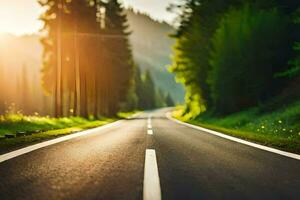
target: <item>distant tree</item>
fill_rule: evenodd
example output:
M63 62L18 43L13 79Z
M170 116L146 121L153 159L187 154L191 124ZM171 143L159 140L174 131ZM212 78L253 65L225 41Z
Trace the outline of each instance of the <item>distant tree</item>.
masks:
M159 108L160 107L165 107L166 105L165 99L165 95L163 91L159 88L156 90L155 101L155 106Z
M166 101L164 92L159 88L157 90L152 77L150 71L146 71L144 75L141 74L140 69L136 69L135 80L135 92L137 96L138 102L138 103L137 107L142 110L145 109L151 109L159 107L163 107L166 106Z
M165 100L166 104L168 107L172 107L176 105L175 104L170 94L168 93L166 96Z
M136 68L135 79L135 93L137 97L138 101L137 106L137 108L142 109L143 109L144 103L143 104L144 100L144 91L145 93L144 88L144 83L142 79L142 75L139 67Z
M127 94L127 96L126 101L121 104L121 111L125 111L126 112L135 110L139 108L138 105L139 103L138 92L137 92L142 85L141 80L141 76L139 68L136 65L134 68L134 79L130 80L132 81L131 86Z
M155 108L155 86L153 80L149 71L146 71L143 82L144 82L143 91L141 106L144 109L150 109Z

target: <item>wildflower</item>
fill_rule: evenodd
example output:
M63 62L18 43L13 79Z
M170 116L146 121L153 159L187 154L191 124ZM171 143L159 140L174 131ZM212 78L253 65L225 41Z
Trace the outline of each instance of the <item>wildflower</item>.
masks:
M266 128L264 127L266 126L261 126L262 129Z
M277 122L281 124L283 122L280 120Z

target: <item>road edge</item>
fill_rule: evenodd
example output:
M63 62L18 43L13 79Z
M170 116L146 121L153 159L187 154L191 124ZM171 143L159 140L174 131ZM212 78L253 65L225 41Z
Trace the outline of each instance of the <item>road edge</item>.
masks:
M32 145L13 151L0 155L0 163L1 163L14 158L31 152L45 147L59 143L66 141L83 136L95 133L97 131L101 131L104 129L105 129L118 126L120 123L124 121L125 120L119 120L102 126L86 130L76 133L71 134L64 136L59 137L51 140L49 140L39 143Z
M300 155L293 153L288 152L277 149L252 142L247 141L242 139L227 135L223 133L219 132L199 126L183 122L172 117L172 116L171 112L167 112L166 115L167 118L172 121L178 124L180 124L188 127L191 128L205 132L222 138L226 139L242 144L249 146L266 151L283 156L298 160L300 160Z

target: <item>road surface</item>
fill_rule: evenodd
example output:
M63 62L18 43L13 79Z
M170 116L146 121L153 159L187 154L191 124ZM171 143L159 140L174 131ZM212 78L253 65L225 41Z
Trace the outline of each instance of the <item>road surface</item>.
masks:
M68 199L72 200L99 199L133 200L138 199L197 199L300 199L300 161L248 146L181 125L165 118L166 109L143 113L138 117L128 120L124 120L117 125L66 141L42 148L0 163L0 200L19 199L35 199L48 200Z

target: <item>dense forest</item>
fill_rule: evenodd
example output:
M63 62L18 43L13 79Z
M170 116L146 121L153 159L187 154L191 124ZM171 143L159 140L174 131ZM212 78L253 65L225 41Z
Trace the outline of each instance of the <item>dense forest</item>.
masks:
M120 2L113 0L107 2L97 1L71 1L59 0L55 1L41 0L39 2L46 10L41 18L44 22L44 30L47 34L42 40L44 48L43 87L50 93L54 95L54 102L55 116L75 115L86 117L92 115L96 117L100 115L112 115L119 111L119 105L126 99L126 95L132 85L134 69L130 46L128 40L129 33L126 16Z
M133 57L134 63L132 78L134 79L129 90L126 100L118 104L119 109L126 110L152 108L170 105L174 102L182 102L183 96L183 89L181 85L176 83L172 74L168 73L167 67L171 62L170 56L171 52L171 45L174 44L174 39L169 38L168 34L174 30L170 25L162 22L152 20L149 16L137 12L131 9L127 9L123 11L127 15L128 21L127 33L129 31L128 37ZM44 71L40 72L44 62L42 57L44 46L41 45L39 34L17 36L6 34L1 36L2 40L0 47L0 51L1 61L0 65L1 75L1 86L5 86L8 90L4 95L0 97L1 106L0 114L7 112L14 113L18 112L27 115L39 114L43 116L48 115L54 115L53 102L54 93L47 87L42 88L41 75L44 75ZM64 116L76 115L68 112L67 109L71 109L68 104L68 96L74 91L64 88L65 95ZM146 82L150 83L150 87L155 87L151 90L154 94L145 94L147 91L140 89L145 87ZM153 103L144 108L145 103L143 101L145 95L151 97ZM157 40L160 38L161 43L151 43L152 40ZM150 51L150 49L159 47L160 51ZM146 73L150 77L151 81L146 81ZM70 41L67 43L62 42L62 46L70 45ZM106 49L106 47L102 46L95 50ZM141 80L139 86L133 82ZM66 69L72 65L63 64ZM147 27L151 30L148 34L145 27ZM149 35L147 39L143 39L145 34ZM19 59L15 59L11 55L15 55ZM67 78L70 79L72 75L70 73ZM50 79L50 84L53 84L53 79ZM105 115L100 110L98 114ZM13 77L6 76L14 73ZM43 31L44 36L48 31ZM70 99L72 104L75 99ZM70 62L73 56L69 56ZM12 47L7 50L6 46ZM101 52L98 52L100 57Z
M177 31L172 35L176 41L171 71L176 74L177 79L185 85L186 93L185 99L186 103L184 114L193 118L204 112L210 115L223 116L253 107L261 107L263 111L275 109L299 100L299 74L300 70L299 53L300 28L299 23L300 0L288 0L284 1L276 0L185 0L183 4L169 6L171 10L179 14Z

